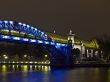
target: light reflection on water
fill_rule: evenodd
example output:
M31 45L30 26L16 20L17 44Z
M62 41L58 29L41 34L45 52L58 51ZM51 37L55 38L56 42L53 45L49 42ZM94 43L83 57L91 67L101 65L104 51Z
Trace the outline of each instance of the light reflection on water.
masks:
M19 82L28 82L28 79L27 79L29 74L35 73L36 72L41 72L45 74L49 71L50 71L50 66L42 66L38 65L40 66L34 65L1 65L0 68L0 82L16 82L14 81ZM10 80L10 79L14 79L15 80ZM38 73L38 77L40 74ZM32 76L29 76L30 77L32 78ZM32 80L31 82L33 82ZM10 77L12 78L9 78ZM17 79L19 80L16 80Z
M0 82L110 82L110 68L81 68L65 69L50 69L50 66L45 66L29 65L0 65Z
M20 73L20 71L24 72L37 70L42 71L50 71L50 66L42 66L38 65L40 66L34 65L1 65L0 68L0 72L3 73L7 72L11 72L14 71L12 72L16 71L14 72L19 71Z

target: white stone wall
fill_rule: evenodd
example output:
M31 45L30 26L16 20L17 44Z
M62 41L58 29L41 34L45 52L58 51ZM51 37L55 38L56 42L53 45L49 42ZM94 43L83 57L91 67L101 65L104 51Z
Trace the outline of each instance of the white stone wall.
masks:
M74 45L73 49L74 48L78 48L81 52L81 54L85 54L85 47L81 45Z

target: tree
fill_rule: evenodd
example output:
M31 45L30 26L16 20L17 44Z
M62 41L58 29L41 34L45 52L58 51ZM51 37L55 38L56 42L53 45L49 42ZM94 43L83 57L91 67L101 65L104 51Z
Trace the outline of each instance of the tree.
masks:
M73 53L74 55L73 54L74 61L79 61L80 57L80 51L77 47L76 49L73 49Z
M100 48L103 52L103 55L104 59L108 61L110 56L110 36L104 35L103 37L99 38L97 38L98 43Z

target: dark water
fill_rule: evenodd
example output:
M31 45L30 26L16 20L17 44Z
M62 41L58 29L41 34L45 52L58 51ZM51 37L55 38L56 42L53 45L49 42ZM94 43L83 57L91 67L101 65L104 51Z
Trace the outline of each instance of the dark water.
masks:
M17 65L13 66L15 65L5 66L7 65L3 65L1 66L0 67L0 82L110 82L110 68L81 68L65 69L52 69L48 66L34 66L30 65L30 66L25 65L19 66Z

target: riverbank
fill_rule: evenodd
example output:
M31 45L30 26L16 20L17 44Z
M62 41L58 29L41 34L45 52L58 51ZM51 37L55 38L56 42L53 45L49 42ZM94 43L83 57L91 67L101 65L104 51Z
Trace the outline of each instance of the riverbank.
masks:
M50 66L50 64L41 64L29 63L0 63L0 65L35 65L46 66Z
M69 66L71 65L63 66L50 66L53 68L68 68L66 69L71 68L79 68L86 67L88 68L91 67L89 68L94 67L100 67L98 68L103 67L110 67L110 64L72 64L74 65Z
M73 64L72 67L110 67L110 64Z
M110 64L78 64L66 65L67 66L63 65L55 65L47 64L43 64L29 63L0 63L0 65L36 65L47 66L51 66L53 68L68 68L81 67L110 67Z

